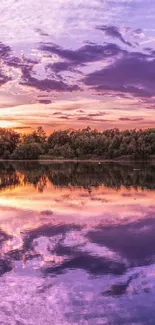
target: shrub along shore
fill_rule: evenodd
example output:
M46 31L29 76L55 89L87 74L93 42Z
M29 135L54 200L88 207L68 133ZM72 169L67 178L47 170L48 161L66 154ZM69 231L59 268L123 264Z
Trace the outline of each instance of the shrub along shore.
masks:
M54 131L48 137L43 129L40 125L36 130L29 134L21 134L9 129L0 128L0 158L6 160L35 160L39 159L44 160L110 160L140 160L151 159L155 157L155 128L150 128L143 130L142 129L136 130L120 130L116 128L104 130L103 131L93 130L88 127L84 129L75 130L71 129Z

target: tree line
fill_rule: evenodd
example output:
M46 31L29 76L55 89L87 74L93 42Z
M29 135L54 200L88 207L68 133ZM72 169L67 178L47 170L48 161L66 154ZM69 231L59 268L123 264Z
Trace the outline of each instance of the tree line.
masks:
M55 131L48 136L46 134L43 128L39 126L36 131L24 135L9 129L0 128L0 159L25 160L48 159L120 159L118 158L141 160L150 158L155 155L155 128L150 128L143 130L120 130L117 128L110 129L102 131L93 130L88 127L84 129L74 130L72 129Z

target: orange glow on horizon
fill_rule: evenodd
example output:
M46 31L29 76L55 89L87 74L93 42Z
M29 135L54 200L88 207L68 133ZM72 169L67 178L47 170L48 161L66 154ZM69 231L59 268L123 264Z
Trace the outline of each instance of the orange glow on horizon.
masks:
M6 120L0 120L0 128L9 128L14 129L18 128L19 124L16 123L18 122Z

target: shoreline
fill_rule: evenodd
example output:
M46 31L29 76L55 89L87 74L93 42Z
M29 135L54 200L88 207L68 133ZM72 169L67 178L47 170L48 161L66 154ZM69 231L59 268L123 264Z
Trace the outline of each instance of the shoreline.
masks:
M118 158L119 159L91 159L57 159L59 158L51 159L38 159L28 160L30 159L24 160L20 160L4 159L0 159L0 162L37 162L42 163L40 162L55 163L64 163L68 162L81 163L118 163L150 163L155 162L155 157L154 157L147 160L138 160Z

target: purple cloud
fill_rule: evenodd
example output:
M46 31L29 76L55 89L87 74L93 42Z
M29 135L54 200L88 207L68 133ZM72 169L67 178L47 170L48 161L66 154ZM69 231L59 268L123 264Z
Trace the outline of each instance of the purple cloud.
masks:
M103 112L100 112L96 113L91 113L87 115L90 117L94 117L103 116L107 113Z
M34 65L39 63L39 60L37 59L28 58L23 55L22 57L18 57L13 55L13 52L10 46L6 45L1 42L0 43L0 59L2 59L3 63L9 66L11 66L17 68L27 67L34 66Z
M89 117L89 114L88 116L80 117L77 119L80 121L85 121L98 122L102 123L103 122L109 122L110 120L98 118L96 119L91 118L93 117Z
M12 78L3 74L4 73L0 71L0 86L4 85L6 83L11 80L12 80Z
M39 90L48 92L53 91L61 92L59 91L65 92L70 91L68 92L75 91L76 91L80 89L78 85L71 85L67 84L61 80L59 81L52 79L48 79L46 78L42 80L40 80L32 76L31 76L30 72L27 68L23 70L22 80L20 82L21 85L23 85L35 88Z
M102 45L92 44L88 44L76 50L73 50L65 49L54 44L50 43L44 43L46 44L41 44L41 50L49 53L58 55L61 59L64 59L64 61L50 64L47 65L47 68L49 68L56 72L58 72L66 70L71 70L75 68L77 68L77 66L83 66L88 63L90 62L94 62L110 57L125 53L125 51L121 49L118 45L114 44L111 43Z
M107 67L89 74L83 79L85 85L90 86L98 91L112 91L122 93L128 93L138 97L151 97L155 95L155 60L146 55L142 53L136 53L128 53L124 54L121 58L114 60L116 61Z
M143 33L143 30L141 28L137 28L139 29L134 30L134 34L141 35L139 34Z
M9 66L20 69L23 75L25 75L27 74L27 77L33 69L35 65L36 65L40 62L38 60L34 59L27 58L23 56L22 58L12 56L8 56L8 57L5 63Z
M59 112L54 112L53 115L61 115L63 113Z
M44 104L48 104L52 103L52 101L47 99L43 99L39 100L39 103Z
M145 119L141 118L130 118L126 117L122 117L120 118L119 119L119 120L124 121L141 121Z
M35 31L41 36L45 36L46 37L51 36L49 34L45 32L41 29L40 28L36 28Z
M1 86L8 82L8 81L12 80L12 78L6 75L5 74L3 70L3 66L5 62L9 56L11 52L11 48L10 47L6 45L1 42L0 43L0 59L2 60L1 64L0 75L0 86Z
M119 39L121 42L129 46L133 46L132 45L130 42L126 41L125 40L121 34L118 27L114 26L110 26L105 25L101 26L97 26L96 29L100 30L104 32L105 32L105 34L111 37Z
M11 51L11 48L8 46L0 42L0 57L1 59L5 59L9 56L7 55L10 55Z
M88 117L79 117L78 120L81 121L86 121L91 119Z

